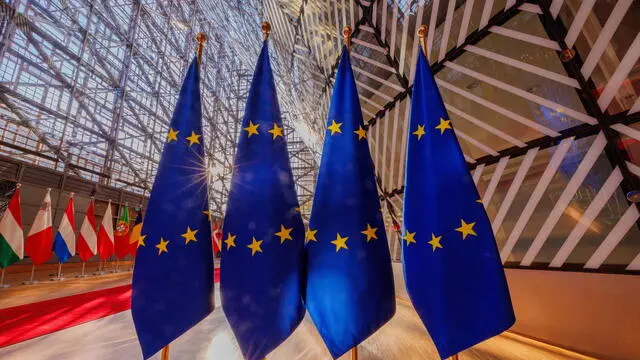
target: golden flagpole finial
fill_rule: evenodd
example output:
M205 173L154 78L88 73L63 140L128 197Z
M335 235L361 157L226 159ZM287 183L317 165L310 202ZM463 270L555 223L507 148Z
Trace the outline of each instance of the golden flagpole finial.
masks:
M352 28L348 25L343 28L343 35L344 41L348 51L350 52L351 48L351 42Z
M426 25L421 25L418 30L417 34L419 38L420 44L424 55L427 56L427 37L428 29Z
M262 24L262 30L264 37L264 41L268 40L271 30L271 26L269 22L268 21L264 21Z
M201 64L202 55L205 42L208 40L208 36L205 33L201 32L196 35L195 39L197 43L196 51L198 64Z

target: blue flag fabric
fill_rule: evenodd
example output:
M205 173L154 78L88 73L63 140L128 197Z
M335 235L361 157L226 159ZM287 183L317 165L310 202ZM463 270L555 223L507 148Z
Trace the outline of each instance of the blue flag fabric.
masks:
M490 223L470 173L435 81L424 55L420 50L413 90L407 156L404 201L403 258L406 286L412 302L434 341L440 355L444 359L508 329L515 320L506 280Z
M319 332L333 357L337 358L367 338L390 319L395 312L395 295L390 257L375 179L374 167L370 154L355 82L347 50L343 48L332 96L327 129L307 236L308 272L306 299L307 308Z
M132 315L144 358L147 359L207 316L213 309L213 257L209 217L203 212L208 210L207 168L205 164L201 112L200 78L198 64L194 58L189 68L180 92L160 161L150 197L142 231L144 245L139 246L133 275L132 292Z
M263 359L292 333L304 317L304 305L302 295L304 280L304 227L300 213L293 176L289 161L287 148L268 51L268 43L264 41L249 92L238 145L223 229L223 250L221 262L221 292L223 309L246 360Z

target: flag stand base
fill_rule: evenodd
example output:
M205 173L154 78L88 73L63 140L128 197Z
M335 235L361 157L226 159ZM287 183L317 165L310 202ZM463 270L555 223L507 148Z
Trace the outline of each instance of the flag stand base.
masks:
M0 279L0 289L4 289L9 287L11 286L10 284L6 284L4 283L5 273L6 269L4 268L3 267L1 272Z
M75 278L86 278L89 276L85 274L85 270L86 262L82 262L82 269L80 274L75 276L77 277Z
M29 281L26 281L21 284L26 285L34 285L40 283L39 281L35 280L34 281L35 271L35 265L32 265L32 269L30 279Z
M103 275L107 274L107 271L104 269L106 265L106 261L105 260L104 265L102 261L101 261L99 265L99 267L97 271L92 273L94 275Z
M58 272L56 276L50 279L52 281L62 281L67 280L64 278L64 274L62 274L62 263L59 263L58 268Z

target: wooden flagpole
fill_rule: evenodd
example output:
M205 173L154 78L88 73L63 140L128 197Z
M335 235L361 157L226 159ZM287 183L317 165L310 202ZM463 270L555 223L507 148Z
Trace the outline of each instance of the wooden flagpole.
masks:
M352 348L351 353L351 360L358 360L358 347L356 344L356 346Z
M166 345L162 350L161 356L161 360L169 360L169 351L170 345Z

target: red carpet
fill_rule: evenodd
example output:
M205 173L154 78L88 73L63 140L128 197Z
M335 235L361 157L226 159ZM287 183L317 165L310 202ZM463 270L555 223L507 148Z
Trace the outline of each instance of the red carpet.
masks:
M130 309L131 284L112 288L100 290L28 304L8 308L0 309L0 348L40 336L48 334L118 313ZM214 276L214 282L219 282L219 269L215 269Z

